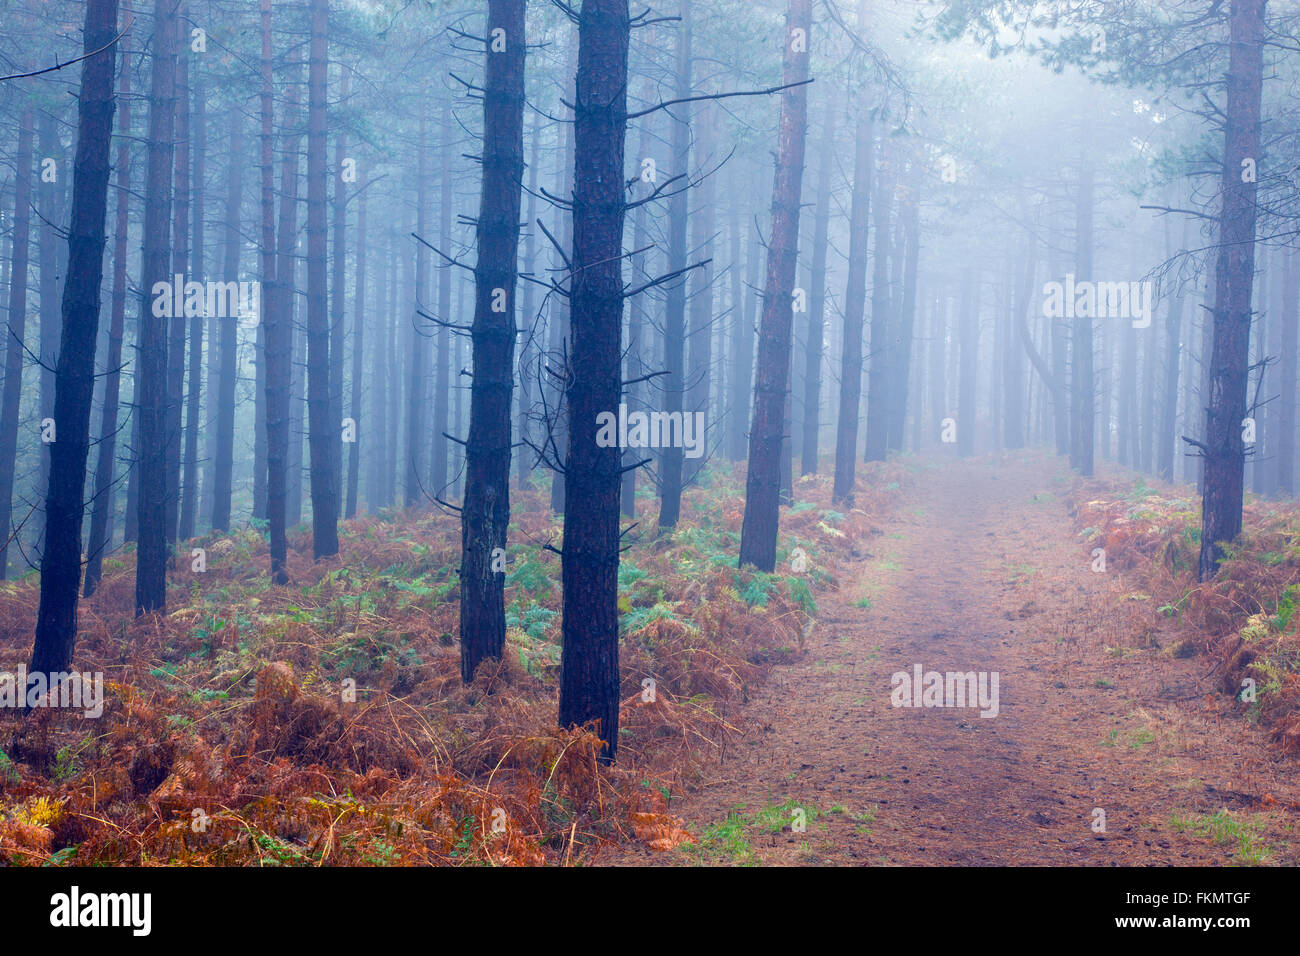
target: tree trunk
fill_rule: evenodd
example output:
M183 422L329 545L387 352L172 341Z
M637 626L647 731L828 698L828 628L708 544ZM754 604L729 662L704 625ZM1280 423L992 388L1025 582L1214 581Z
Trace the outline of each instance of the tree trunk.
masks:
M882 140L880 170L875 207L875 238L871 306L865 461L884 461L887 455L890 385L891 372L896 358L891 347L891 325L890 314L893 296L889 268L890 257L896 253L890 248L891 215L895 176L891 168L893 157Z
M199 505L199 473L198 444L202 396L203 348L205 313L201 308L195 316L189 316L189 384L185 410L185 429L183 459L183 492L179 524L179 537L184 541L194 536ZM199 84L195 90L191 132L194 146L190 151L193 160L192 205L191 279L201 282L206 278L204 255L204 182L206 149L204 133L205 114L203 85ZM239 137L238 130L231 135Z
M216 531L229 530L232 499L238 328L240 320L231 316L216 319L220 331L215 364L218 369L215 394L216 438L214 457L211 527ZM242 244L239 217L242 191L243 139L242 123L236 119L228 170L222 279L226 282L238 282L240 248Z
M900 224L902 232L902 247L899 253L902 263L901 297L896 315L895 334L893 338L895 365L891 378L892 394L889 405L890 411L888 444L889 450L902 450L906 424L917 298L917 275L919 263L919 205L915 194L909 190L900 209Z
M172 317L169 325L165 415L167 484L166 531L170 543L178 540L181 490L186 329L183 313ZM187 282L190 268L189 226L190 194L190 93L188 76L189 56L181 54L178 58L174 198L172 253L172 273ZM182 2L177 7L178 31L182 29L187 17L187 6Z
M686 374L686 294L688 277L684 275L670 281L667 288L664 330L665 375L661 378L666 414L681 418L685 404ZM680 517L681 496L684 482L684 450L675 443L660 450L659 470L661 499L658 525L661 530L674 528ZM687 265L688 190L679 187L669 200L668 245L668 274L680 273ZM692 95L692 29L690 0L681 0L674 98L683 99ZM689 106L683 105L673 119L671 143L673 176L688 177L690 170L690 141Z
M792 295L795 279L800 203L807 123L807 88L811 18L811 0L790 0L787 14L783 61L783 84L794 85L782 93L778 154L773 182L772 219L759 345L754 410L751 424L745 507L739 553L740 566L750 564L767 573L774 571L779 527L780 458L784 441L784 411L791 360Z
M339 477L341 422L335 416L331 393L330 318L327 299L327 228L326 103L329 0L311 0L312 21L309 70L307 241L307 370L311 493L313 528L313 557L318 560L338 553Z
M1236 539L1242 524L1244 449L1241 423L1247 412L1247 388L1252 289L1255 262L1256 180L1244 172L1260 159L1260 129L1263 74L1263 38L1266 0L1232 0L1230 11L1230 53L1224 155L1220 193L1222 201L1213 321L1214 327L1204 449L1205 469L1199 580L1208 580L1216 574L1224 545Z
M531 460L529 443L535 439L530 424L533 398L531 378L540 373L541 353L534 340L537 330L537 317L534 311L534 282L524 281L522 290L520 316L522 321L521 336L517 350L519 389L517 420L518 440L522 449L517 457L516 482L519 488L531 487ZM522 271L526 275L533 275L537 252L536 201L538 169L540 165L541 118L539 113L534 120L531 136L531 160L528 164L528 199Z
M267 502L270 539L271 580L276 584L287 584L287 538L291 450L291 441L301 441L292 431L291 402L294 310L298 180L299 176L298 133L292 132L283 137L277 230L273 246L262 254L273 256L272 285L274 296L267 296L265 323L266 360ZM294 131L300 122L298 91L302 62L296 59L291 70L294 82L287 84L288 98L284 118L284 129ZM270 29L269 0L263 0L263 82L270 83L269 33ZM263 90L263 156L267 156L269 93ZM263 204L272 199L264 190Z
M351 374L350 417L358 432L349 448L346 494L345 518L351 519L356 516L358 507L361 446L362 400L363 388L365 303L366 293L366 197L363 183L358 192L353 333ZM371 429L370 423L366 422L366 441L371 444L379 438L380 433Z
M502 37L500 45L489 39L484 87L484 126L480 207L476 225L475 306L471 337L473 370L462 521L462 554L460 572L461 677L468 684L481 661L501 658L505 640L504 565L510 509L509 496L514 349L516 333L515 306L522 179L524 168L523 137L525 34L525 0L488 0L487 34Z
M1091 477L1094 469L1095 419L1094 356L1092 316L1075 314L1072 323L1071 349L1072 353L1071 452L1071 465L1086 477ZM1081 171L1076 200L1076 282L1088 281L1092 279L1093 169L1086 164Z
M117 33L118 0L87 0L84 40L85 53L79 98L78 132L69 233L68 273L62 303L63 326L56 375L54 417L59 429L51 446L50 480L46 500L46 538L41 560L40 599L30 670L33 674L69 671L76 637L86 463L90 441L90 424L105 238L105 225L114 104L115 44L110 44Z
M12 505L24 360L24 338L26 325L34 128L32 108L28 107L21 112L16 153L15 206L12 230L11 267L7 313L8 329L3 396L0 400L0 534L4 539L0 547L0 580L7 577L9 539L22 528L12 528Z
M872 179L872 118L869 111L858 119L855 148L853 188L850 211L849 251L847 281L844 304L839 403L834 480L832 502L851 505L853 500L861 398L863 331L866 296L866 283Z
M803 427L801 457L801 475L816 474L818 465L818 442L820 426L821 370L824 346L826 271L833 166L837 114L832 93L827 92L823 127L823 146L818 171L818 194L815 212L812 245L810 307L805 352L803 391Z
M731 243L733 263L732 306L734 329L732 343L730 405L727 411L729 435L728 444L728 459L736 462L747 459L749 413L752 394L755 331L754 322L754 306L756 298L752 291L746 292L741 279L741 268L747 269L747 286L751 291L757 284L760 255L756 231L752 228L746 254L742 264L741 252L742 241L739 217L733 214Z
M407 456L403 502L408 509L423 502L420 471L425 429L427 340L420 330L423 319L415 313L425 308L424 297L428 291L428 251L422 243L416 243L414 308L408 333L407 428ZM427 195L428 167L427 121L424 112L420 110L417 156L416 227L418 236L428 242L428 199Z
M117 174L113 262L114 268L105 389L95 476L95 487L84 584L84 597L92 596L101 580L103 555L111 544L116 492L115 474L126 291L126 262L129 226L131 119L131 76L130 55L123 45L121 61L118 119L119 137L115 167ZM128 21L132 12L127 6L122 12Z
M155 0L152 79L151 83L141 287L139 347L138 352L140 440L137 447L139 478L137 534L136 615L166 609L166 569L170 538L167 522L167 440L166 401L167 397L168 319L154 314L152 299L157 284L167 288L170 259L169 232L172 199L173 147L176 106L176 59L177 25L174 0Z
M700 265L689 274L691 291L689 316L686 412L702 416L703 430L697 437L701 444L702 455L684 461L683 486L689 486L696 481L709 453L711 380L714 362L712 343L714 325L713 288L716 271L713 267L716 202L716 175L706 175L699 187L698 203L692 222L692 251ZM713 133L716 117L706 104L697 117L696 160L704 176L704 163L717 162L713 155Z
M627 68L630 27L627 0L584 0L579 19L579 49L575 99L572 279L570 287L571 359L573 374L567 379L568 449L565 465L566 499L583 505L565 509L562 552L563 619L558 721L561 726L593 724L606 746L599 759L611 763L617 755L620 687L618 660L618 601L620 451L616 444L596 443L597 416L616 412L621 396L620 352L624 289L622 271Z
M1280 491L1294 496L1297 491L1295 475L1297 409L1297 367L1300 362L1300 253L1290 248L1284 256L1284 280L1280 336L1280 393L1278 405L1278 483Z
M979 312L980 299L978 282L972 270L967 268L962 283L960 310L958 317L960 360L958 390L957 449L959 457L969 457L974 453L977 416L977 391L979 336L980 331Z
M329 379L330 413L335 434L340 436L344 415L345 295L347 198L344 177L344 165L347 141L346 130L340 126L336 135L332 206L332 251L329 302ZM341 515L345 510L343 499L344 483L342 449L340 439L334 458L336 499ZM341 104L348 100L350 72L344 67L341 71L339 94Z

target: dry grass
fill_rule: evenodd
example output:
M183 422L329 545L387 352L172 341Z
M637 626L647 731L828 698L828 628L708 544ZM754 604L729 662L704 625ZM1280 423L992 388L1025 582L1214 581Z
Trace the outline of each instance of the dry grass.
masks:
M739 705L772 665L798 655L820 590L835 586L835 563L886 504L903 471L892 464L873 471L850 515L831 512L826 481L801 481L798 510L782 515L782 561L796 545L808 553L808 574L762 575L733 568L741 516L741 485L723 465L686 496L682 524L671 536L643 533L624 556L621 749L617 767L601 766L594 733L555 727L559 626L559 559L544 548L561 530L538 491L515 492L507 598L511 622L505 659L462 687L456 643L459 524L452 516L385 514L344 524L339 559L312 564L309 532L290 535L290 586L269 588L267 542L256 529L193 541L206 550L207 571L195 574L184 557L169 578L169 614L133 619L133 554L106 561L103 587L82 608L75 669L105 674L105 710L98 720L62 710L0 713L0 859L15 864L257 865L590 863L610 844L638 838L661 850L688 838L670 807L684 782L699 778L704 755L727 745ZM0 664L12 667L27 659L39 593L32 578L0 586ZM653 701L642 694L647 677L655 681Z

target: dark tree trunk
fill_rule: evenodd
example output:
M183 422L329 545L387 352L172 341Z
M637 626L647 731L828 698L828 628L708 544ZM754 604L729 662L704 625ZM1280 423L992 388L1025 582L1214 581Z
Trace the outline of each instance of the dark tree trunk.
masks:
M115 474L126 291L126 262L129 227L131 119L131 71L129 54L124 46L122 50L118 118L119 137L116 164L116 196L113 262L114 266L105 388L95 476L95 486L84 583L84 596L92 596L101 580L103 555L111 543L116 494ZM128 19L131 14L129 7L121 12Z
M484 86L484 126L480 207L476 227L475 306L472 330L473 370L462 521L462 554L460 572L461 677L468 684L481 661L501 658L505 643L504 560L510 511L509 490L517 270L522 179L524 170L523 135L525 35L525 0L488 0L487 36L504 30L503 48L488 47Z
M19 530L12 527L12 505L24 358L24 337L26 328L34 129L32 108L28 107L21 112L16 153L15 206L12 230L11 266L7 314L8 326L3 394L0 400L0 537L0 579L7 577L9 539Z
M267 306L265 318L266 371L267 495L272 583L288 584L287 551L288 501L291 459L292 423L291 396L293 341L293 300L295 293L295 258L299 164L297 133L291 132L283 138L282 149L279 215L274 243L268 248L265 244L268 238L264 217L263 256L271 259L269 273L274 294L264 296ZM268 157L270 95L269 0L263 0L263 84L263 156ZM298 104L298 82L289 83L284 125L287 130L295 130L300 120ZM273 198L265 190L267 176L263 172L263 206ZM300 61L292 69L294 81L300 79Z
M50 480L46 500L46 538L41 560L40 601L30 669L33 673L65 672L70 670L77 629L86 464L90 441L90 424L105 238L105 225L114 104L115 45L109 45L117 32L117 0L87 0L84 40L85 53L79 98L79 117L69 234L68 276L65 283L62 307L63 326L56 377L54 416L59 428L51 448Z
M1232 0L1230 11L1230 50L1224 155L1220 193L1222 201L1213 321L1214 328L1204 449L1205 469L1199 578L1203 581L1215 576L1224 545L1234 540L1242 528L1244 450L1241 421L1247 414L1247 373L1251 319L1252 282L1254 277L1257 185L1254 176L1243 176L1243 163L1260 159L1260 128L1263 73L1263 39L1266 0Z
M579 19L579 48L575 103L572 279L570 284L572 373L567 382L569 437L565 467L566 499L583 504L565 510L562 553L563 619L558 721L561 726L593 724L606 746L600 759L613 762L617 754L620 689L618 658L618 604L620 449L600 446L596 443L597 415L616 412L621 396L620 349L624 291L622 272L627 69L630 26L627 0L584 0Z
M849 254L846 292L844 303L840 385L834 481L832 497L834 502L849 504L853 501L861 396L863 332L866 295L866 276L869 235L870 198L872 185L872 118L869 112L858 120L855 149L853 189L850 212Z
M170 538L167 522L167 397L168 319L154 315L153 298L156 283L168 287L170 258L170 230L176 101L177 22L174 0L155 0L153 54L149 122L138 354L140 439L136 449L139 480L137 534L136 615L166 608L166 569Z
M811 18L811 0L790 0L786 20L783 62L783 84L800 84L782 92L778 154L773 183L772 214L762 319L759 335L754 411L751 424L745 507L739 553L739 565L752 565L767 573L774 571L779 525L780 459L784 442L784 413L792 351L791 331L793 286L795 281L800 203L807 123L807 88Z
M326 119L327 51L329 0L311 0L312 21L310 54L307 171L308 189L307 212L307 371L311 493L313 528L313 557L318 560L338 553L340 422L334 415L331 395L330 318L327 299L327 210Z

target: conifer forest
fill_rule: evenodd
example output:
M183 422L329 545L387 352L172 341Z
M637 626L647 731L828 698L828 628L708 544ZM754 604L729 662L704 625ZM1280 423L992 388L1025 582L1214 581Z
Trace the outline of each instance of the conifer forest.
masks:
M146 868L667 867L1232 867L1267 873L1300 861L1300 0L423 0L0 0L0 865L43 873L35 920L55 927L142 926L136 900L92 894L91 875ZM1211 874L1186 901L1131 881L1096 899L1100 918L1202 919L1227 941L1251 908Z

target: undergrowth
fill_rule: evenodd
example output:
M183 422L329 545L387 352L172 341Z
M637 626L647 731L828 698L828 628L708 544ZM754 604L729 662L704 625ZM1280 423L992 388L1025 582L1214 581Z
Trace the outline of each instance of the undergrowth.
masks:
M684 499L681 523L670 533L654 534L646 522L627 532L619 573L622 696L619 760L612 768L597 763L600 741L591 730L555 727L560 647L560 519L549 512L546 488L514 490L506 588L507 650L503 661L484 666L467 687L460 680L457 633L460 526L449 514L380 513L341 523L339 558L313 564L309 529L290 533L289 586L269 586L266 529L258 525L184 544L207 549L207 570L197 574L184 559L168 575L168 614L134 618L134 554L129 548L105 560L101 589L83 605L74 669L105 675L104 712L97 720L58 709L0 713L0 862L33 865L491 865L593 862L610 845L636 839L662 850L695 839L670 812L673 796L702 781L711 760L737 728L737 709L772 666L800 655L822 589L835 588L837 561L869 528L906 472L896 464L874 466L861 479L852 512L831 510L827 478L800 479L796 507L783 511L776 573L735 569L743 505L743 477L720 463ZM28 658L39 596L34 575L0 585L0 665L14 668Z

